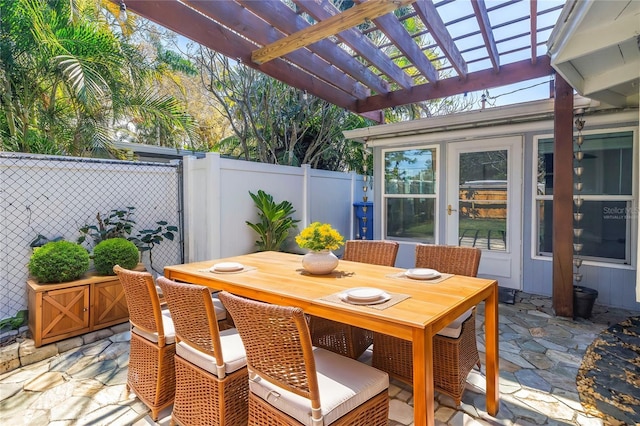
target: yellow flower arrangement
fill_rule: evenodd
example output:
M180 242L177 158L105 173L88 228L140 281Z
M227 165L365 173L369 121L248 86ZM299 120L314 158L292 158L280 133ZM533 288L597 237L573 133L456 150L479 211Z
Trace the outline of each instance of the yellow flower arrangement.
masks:
M297 244L302 248L306 248L314 251L327 250L336 250L345 243L342 236L339 232L332 228L330 224L325 224L318 222L313 222L299 233L295 238Z

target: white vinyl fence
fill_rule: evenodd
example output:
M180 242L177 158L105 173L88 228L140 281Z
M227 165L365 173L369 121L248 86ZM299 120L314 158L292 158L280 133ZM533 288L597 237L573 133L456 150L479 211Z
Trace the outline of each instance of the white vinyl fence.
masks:
M276 203L287 199L295 207L294 219L300 219L299 229L314 221L329 222L347 238L355 238L355 219L353 203L362 201L363 178L357 174L314 170L307 166L299 167L280 166L226 159L211 153L204 158L187 157L173 164L117 161L0 153L0 319L14 316L16 312L27 308L26 282L28 278L27 266L31 252L30 243L40 234L50 239L60 237L74 242L80 235L79 228L86 224L95 224L97 212L103 217L111 211L134 207L134 235L138 230L154 228L156 222L163 220L181 229L175 241L164 241L153 250L153 267L160 271L168 265L254 252L257 236L244 222L258 222L257 210L249 194L262 190L273 196ZM283 250L301 252L293 240L297 230L293 230ZM149 267L146 255L142 261Z
M353 173L332 172L312 169L308 166L294 167L240 161L221 158L218 154L211 153L204 158L185 157L184 163L185 199L185 259L189 262L225 257L254 252L257 235L246 225L246 221L258 222L257 210L249 194L262 190L273 196L275 203L286 200L292 203L295 210L294 219L299 219L298 229L316 221L330 223L346 238L354 238L355 226L354 203L362 200L362 177ZM297 231L293 229L282 250L302 253L293 239Z

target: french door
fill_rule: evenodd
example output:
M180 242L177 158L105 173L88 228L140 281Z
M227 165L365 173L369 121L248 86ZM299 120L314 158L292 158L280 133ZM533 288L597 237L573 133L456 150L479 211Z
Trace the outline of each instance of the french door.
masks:
M449 143L447 147L447 198L446 221L446 243L450 245L477 247L483 249L479 272L480 276L495 278L501 287L521 289L522 235L522 137L508 137L468 142Z

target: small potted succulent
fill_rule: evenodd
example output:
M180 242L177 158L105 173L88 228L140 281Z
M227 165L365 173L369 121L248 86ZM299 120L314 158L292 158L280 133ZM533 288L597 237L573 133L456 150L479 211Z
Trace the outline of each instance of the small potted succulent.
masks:
M111 238L102 241L95 246L93 252L93 256L94 266L97 274L102 275L115 275L112 268L116 265L120 265L124 269L133 269L139 263L140 257L140 253L137 246L132 242L124 238Z
M78 244L71 242L62 240L47 243L34 252L31 257L28 265L29 273L41 283L58 283L76 280L82 276L89 269L90 259L89 254L86 249Z

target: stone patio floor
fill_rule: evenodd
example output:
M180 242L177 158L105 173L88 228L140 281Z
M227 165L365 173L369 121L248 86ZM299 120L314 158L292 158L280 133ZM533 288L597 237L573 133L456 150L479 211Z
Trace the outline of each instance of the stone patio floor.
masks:
M571 319L552 316L550 298L518 292L515 305L500 304L500 411L494 419L485 412L484 374L475 370L469 376L462 404L457 408L449 397L436 393L436 425L603 425L602 419L585 414L576 387L576 376L585 350L600 332L627 317L639 313L594 305L592 319ZM133 395L124 398L130 336L128 322L117 326L35 349L30 339L19 343L21 353L41 360L0 375L0 424L5 425L51 425L60 426L83 425L169 425L170 410L166 410L156 424L149 418L149 410ZM412 390L410 386L392 380L389 426L413 425ZM478 348L484 358L483 305L479 305L477 318ZM367 362L371 354L367 351L360 360Z

